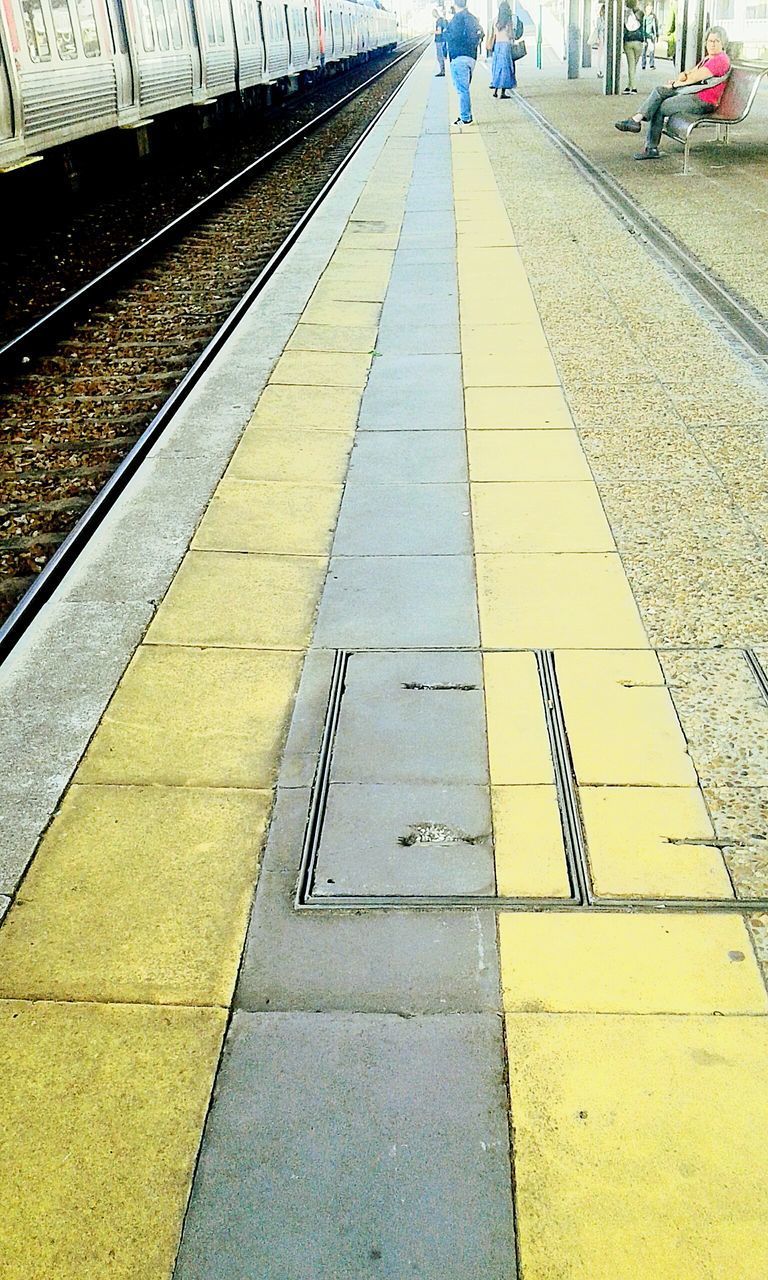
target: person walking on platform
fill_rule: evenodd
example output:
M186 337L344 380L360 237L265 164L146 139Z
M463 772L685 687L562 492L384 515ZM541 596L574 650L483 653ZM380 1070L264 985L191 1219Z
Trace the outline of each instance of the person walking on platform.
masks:
M648 0L645 6L645 12L642 24L643 43L642 50L641 69L645 71L647 62L651 69L655 69L655 50L659 32L658 20L654 10L652 0Z
M497 18L488 38L486 48L492 55L491 78L490 85L494 97L501 96L502 100L509 97L507 90L517 87L515 62L512 56L512 42L521 38L523 34L523 25L519 17L513 16L508 0L501 0Z
M442 7L433 9L435 52L438 66L437 77L445 77L445 60L447 55L446 34L448 23L445 17Z
M682 73L665 85L656 87L633 117L616 122L615 128L623 132L640 133L644 122L648 125L645 149L634 156L636 160L660 159L660 152L658 146L667 116L678 114L693 117L709 114L719 105L731 67L730 59L725 51L728 40L727 34L721 26L709 28L705 42L706 56L696 67Z
M624 15L623 48L627 63L628 75L628 86L623 90L623 94L634 94L638 92L635 81L637 63L641 56L643 40L642 27L642 19L635 6L637 0L626 0Z
M452 81L457 93L459 105L459 114L455 125L469 124L473 123L470 90L470 85L476 62L478 46L485 36L483 30L477 19L467 11L467 0L454 0L456 12L447 28L446 34Z

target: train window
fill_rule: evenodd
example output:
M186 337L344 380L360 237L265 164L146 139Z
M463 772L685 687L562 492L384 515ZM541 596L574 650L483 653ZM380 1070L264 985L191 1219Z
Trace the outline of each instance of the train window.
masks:
M25 31L30 57L33 62L51 61L51 50L40 0L22 0L22 11Z
M167 51L170 46L168 27L167 20L163 4L163 0L153 0L153 9L159 47L161 51Z
M77 10L80 27L83 49L86 57L98 57L101 51L99 37L92 0L77 0Z
M143 44L146 52L153 52L155 49L155 38L150 6L150 0L141 0L140 7L140 18L142 33Z
M183 39L180 12L179 14L178 0L167 0L167 10L172 44L173 48L177 50L183 48Z
M63 60L72 60L77 59L78 53L72 17L67 0L51 0L51 9L56 46L59 56Z
M762 3L746 7L746 19L749 21L761 21L768 18L768 3Z
M221 44L225 44L225 38L224 25L220 0L210 0L211 6L213 13L216 37L217 42Z

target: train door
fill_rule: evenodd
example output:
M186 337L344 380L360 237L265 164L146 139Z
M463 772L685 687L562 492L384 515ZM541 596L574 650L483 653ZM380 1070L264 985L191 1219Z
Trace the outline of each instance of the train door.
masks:
M5 33L0 28L0 139L8 139L13 137L15 132L15 111L11 88L8 53L5 44Z
M106 0L106 10L114 53L114 61L116 80L118 111L123 124L126 113L130 114L131 110L134 106L138 109L138 103L136 69L134 65L128 35L124 11L118 0Z

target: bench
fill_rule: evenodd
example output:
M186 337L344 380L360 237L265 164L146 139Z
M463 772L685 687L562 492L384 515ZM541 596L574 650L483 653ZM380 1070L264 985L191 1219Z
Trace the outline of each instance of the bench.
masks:
M741 122L747 117L755 100L761 81L768 73L768 67L757 67L733 63L720 103L713 113L693 118L681 114L668 116L663 133L684 145L684 175L689 174L689 155L691 136L694 130L702 126L717 127L717 139L728 143L730 126Z

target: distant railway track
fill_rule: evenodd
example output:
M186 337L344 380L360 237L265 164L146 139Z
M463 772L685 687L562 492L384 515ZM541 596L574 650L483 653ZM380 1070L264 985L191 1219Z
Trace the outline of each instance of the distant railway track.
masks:
M174 413L270 276L421 54L424 42L414 42L396 59L280 143L3 346L0 357L0 603L0 662L52 591Z

